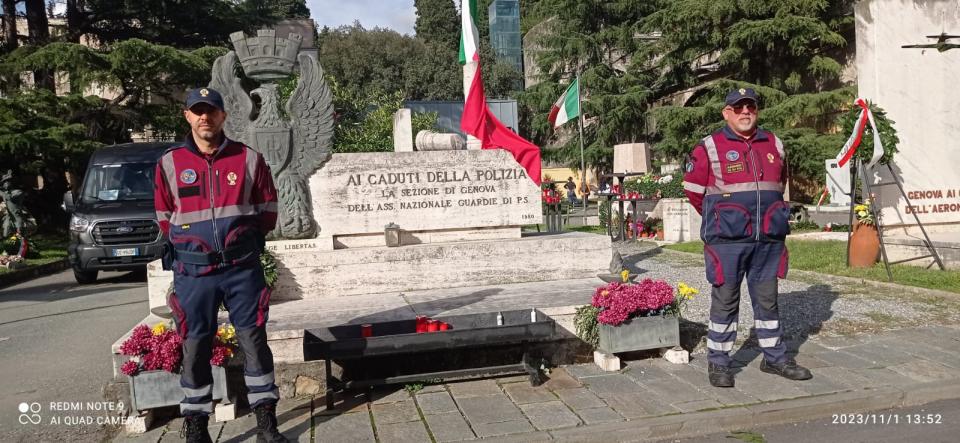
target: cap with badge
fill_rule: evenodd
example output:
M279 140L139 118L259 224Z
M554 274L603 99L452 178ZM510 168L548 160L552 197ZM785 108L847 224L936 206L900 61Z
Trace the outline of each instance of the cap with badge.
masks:
M724 102L726 106L732 105L740 101L745 100L750 100L757 104L758 100L758 97L756 93L753 89L749 88L739 88L731 91L727 94Z
M185 102L186 109L189 109L199 103L205 103L224 111L224 103L221 94L216 90L209 88L198 88L190 91L187 95Z

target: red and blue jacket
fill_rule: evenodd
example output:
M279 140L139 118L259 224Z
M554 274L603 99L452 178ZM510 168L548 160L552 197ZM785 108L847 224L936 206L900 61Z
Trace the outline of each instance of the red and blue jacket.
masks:
M691 203L702 216L701 237L706 244L746 242L783 242L790 231L789 222L790 207L782 195L789 175L782 142L772 133L758 128L754 135L748 139L739 138L728 126L720 130L703 139L694 149L689 158L684 179L684 190Z
M207 156L199 151L189 134L184 144L167 150L158 161L155 177L155 209L160 228L168 237L174 251L173 270L188 275L204 275L224 265L248 262L258 258L264 237L275 227L277 217L277 194L270 171L261 154L244 144L225 138L213 155ZM219 254L226 250L247 251L239 246L253 244L261 245L239 257L234 255L230 260L204 265L185 263L177 258L177 252Z

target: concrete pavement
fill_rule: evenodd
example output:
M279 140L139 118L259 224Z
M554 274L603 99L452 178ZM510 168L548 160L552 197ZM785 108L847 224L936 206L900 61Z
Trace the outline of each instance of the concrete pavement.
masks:
M143 274L129 273L104 273L96 284L77 286L71 271L67 270L0 290L0 383L0 442L99 441L113 434L113 430L95 423L96 418L109 416L107 411L93 409L106 407L102 390L105 380L112 378L112 368L103 344L134 326L148 306ZM18 409L23 403L38 410L41 421L34 423L26 419L35 417L31 411L25 418ZM51 402L62 404L63 410L51 412ZM75 416L82 422L91 417L94 423L72 423ZM53 416L69 419L56 423L50 422Z
M960 328L952 326L930 326L889 331L881 334L818 338L788 344L798 361L811 369L815 377L808 381L791 381L758 371L759 351L749 345L737 352L737 386L732 389L713 388L706 380L704 355L696 355L688 365L676 365L657 358L630 361L620 372L604 372L592 364L571 365L552 370L549 381L540 387L530 387L525 377L509 377L422 386L402 386L359 393L339 403L335 413L325 412L323 395L282 401L279 409L283 433L296 442L437 442L478 440L507 441L638 441L690 437L705 434L899 407L917 405L939 400L960 398ZM211 432L221 443L252 440L253 417L249 414L238 420L212 425ZM178 419L142 435L117 437L118 442L167 442L176 437L181 423Z

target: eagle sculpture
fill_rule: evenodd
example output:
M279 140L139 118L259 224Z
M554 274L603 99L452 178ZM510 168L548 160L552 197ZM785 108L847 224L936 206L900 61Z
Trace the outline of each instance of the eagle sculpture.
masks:
M315 58L308 54L299 54L296 59L299 63L299 79L284 108L287 119L280 113L280 95L278 85L273 81L288 78L293 67L291 46L299 47L299 36L291 33L291 39L276 38L273 45L274 55L266 55L263 40L266 36L261 33L260 37L244 39L260 45L259 56L248 55L246 44L239 45L237 37L233 36L236 51L231 51L214 62L210 87L221 92L228 116L224 128L227 137L244 143L260 152L271 170L279 195L279 214L278 225L271 236L288 239L312 238L317 236L318 230L312 214L312 203L307 180L330 158L334 131L334 112L332 95L323 78L323 69ZM237 72L238 63L242 66L248 78L260 81L260 86L247 93ZM255 106L252 96L259 98L259 106Z

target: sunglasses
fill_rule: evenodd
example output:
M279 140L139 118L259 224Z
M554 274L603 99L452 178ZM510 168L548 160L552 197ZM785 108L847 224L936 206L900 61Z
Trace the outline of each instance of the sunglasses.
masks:
M743 109L745 108L751 113L756 113L757 109L757 105L754 103L747 104L741 104L729 105L728 108L732 110L738 114L742 113Z

